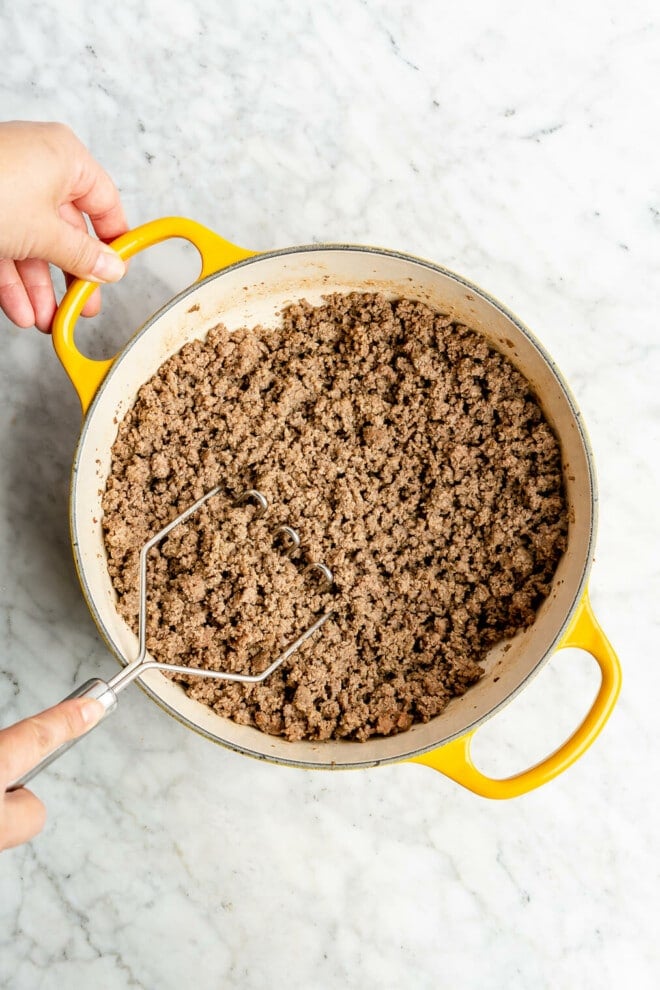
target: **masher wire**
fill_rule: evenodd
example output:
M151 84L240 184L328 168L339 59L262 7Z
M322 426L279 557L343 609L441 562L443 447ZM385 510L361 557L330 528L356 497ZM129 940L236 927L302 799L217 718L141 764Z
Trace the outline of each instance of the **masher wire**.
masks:
M146 636L147 616L147 560L149 552L175 528L187 520L207 501L222 490L223 485L218 485L202 496L145 543L140 551L138 571L139 604L138 613L138 655L107 683L117 693L148 669L154 669L227 681L246 683L260 683L268 677L322 627L334 613L332 609L322 614L261 673L252 675L171 664L147 658ZM257 503L259 508L254 518L259 518L267 511L268 505L266 497L256 489L249 489L239 494L233 504L236 508L251 500ZM279 526L274 533L274 543L280 533L286 535L291 544L286 555L290 557L300 546L300 535L289 526ZM318 571L330 587L333 582L332 572L324 563L312 561L306 566L303 572Z

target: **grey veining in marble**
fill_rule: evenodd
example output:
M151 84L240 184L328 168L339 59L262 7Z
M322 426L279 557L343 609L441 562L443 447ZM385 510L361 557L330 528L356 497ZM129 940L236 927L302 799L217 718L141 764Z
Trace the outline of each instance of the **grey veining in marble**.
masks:
M22 990L96 988L342 988L399 987L498 990L650 990L660 985L658 839L660 529L658 519L660 224L660 19L656 3L558 0L552 4L395 2L391 0L253 0L99 3L0 0L0 117L67 120L118 182L132 224L175 212L192 216L239 244L256 249L330 240L383 245L434 259L476 281L512 308L540 337L571 383L592 437L600 481L600 531L591 584L594 607L622 658L625 680L619 706L593 749L565 775L530 796L502 804L482 801L422 766L403 766L337 775L265 767L195 737L131 688L113 718L34 784L50 811L46 830L35 842L0 856L0 987ZM47 339L0 322L0 724L50 705L84 678L116 669L93 626L76 582L67 532L68 474L79 425L78 403ZM537 761L577 725L597 686L595 664L575 652L551 663L520 699L479 732L474 749L483 768L502 775ZM196 275L194 250L169 244L137 259L124 283L106 292L104 311L79 337L95 356L113 352L142 320Z

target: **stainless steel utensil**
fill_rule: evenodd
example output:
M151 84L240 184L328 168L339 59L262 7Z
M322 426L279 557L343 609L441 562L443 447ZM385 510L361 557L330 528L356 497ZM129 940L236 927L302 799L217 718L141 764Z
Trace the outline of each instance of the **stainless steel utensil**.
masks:
M152 537L141 549L139 558L138 589L139 594L138 633L139 653L133 661L126 661L126 666L107 682L99 678L90 679L73 691L65 700L84 697L94 698L103 704L104 714L92 728L99 724L116 708L119 693L146 670L155 669L219 680L248 683L260 683L268 677L309 639L333 614L332 610L324 612L261 673L251 675L171 664L155 660L147 656L146 634L147 616L147 560L149 552L179 525L189 518L212 497L221 493L223 486L219 484L204 495ZM23 786L63 754L88 733L63 744L45 757L31 769L9 785L8 792ZM240 507L251 501L258 505L253 519L263 516L269 507L266 497L256 489L248 489L240 494L233 503L234 507ZM288 525L280 525L274 531L274 544L286 537L285 550L290 558L298 550L301 541L298 532ZM324 563L312 561L306 565L304 572L317 571L329 588L333 582L333 573Z

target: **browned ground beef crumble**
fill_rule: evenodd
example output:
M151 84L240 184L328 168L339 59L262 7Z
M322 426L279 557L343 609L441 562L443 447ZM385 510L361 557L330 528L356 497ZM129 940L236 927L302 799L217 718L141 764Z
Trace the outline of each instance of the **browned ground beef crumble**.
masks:
M103 502L105 543L120 614L137 628L137 557L148 537L219 482L227 487L151 553L147 644L153 656L171 662L254 673L264 668L322 609L335 608L335 617L262 685L243 685L180 677L189 695L239 723L292 739L366 738L399 732L433 717L481 676L484 654L497 641L532 623L566 544L567 522L559 446L523 376L480 335L415 301L359 293L329 296L318 308L301 301L285 310L281 327L245 329L230 333L220 324L202 342L188 343L145 384L119 428ZM304 541L299 559L290 560L272 541L273 528L283 522L298 528ZM272 507L257 521L253 506L233 507L232 498L249 486L265 492ZM301 568L310 559L325 561L336 574L330 593Z

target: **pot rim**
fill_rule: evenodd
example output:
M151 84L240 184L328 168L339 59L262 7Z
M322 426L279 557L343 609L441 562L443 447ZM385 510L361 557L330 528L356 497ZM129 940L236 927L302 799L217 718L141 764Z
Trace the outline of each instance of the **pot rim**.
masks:
M434 751L455 740L471 734L515 699L548 662L563 638L585 592L593 558L598 522L598 495L593 451L582 415L569 386L553 358L528 327L506 306L474 282L439 264L405 252L371 246L332 242L301 245L261 252L227 265L186 287L169 300L140 326L117 354L85 413L72 464L69 515L70 532L75 566L85 599L97 629L111 652L122 667L129 663L118 650L99 613L84 573L76 525L76 477L90 423L103 393L119 365L128 357L133 347L154 325L169 310L208 283L231 271L247 267L264 260L314 252L347 251L383 256L413 263L449 278L478 295L507 318L534 348L553 373L573 416L586 457L591 509L589 536L582 569L574 597L553 640L535 665L517 686L499 702L464 728L427 745L414 747L404 754L340 763L302 760L271 755L219 737L172 708L140 677L136 679L137 685L164 711L183 725L216 744L261 761L303 769L357 769L404 762ZM323 748L324 742L307 741L310 746ZM371 737L370 743L377 744L378 738Z

